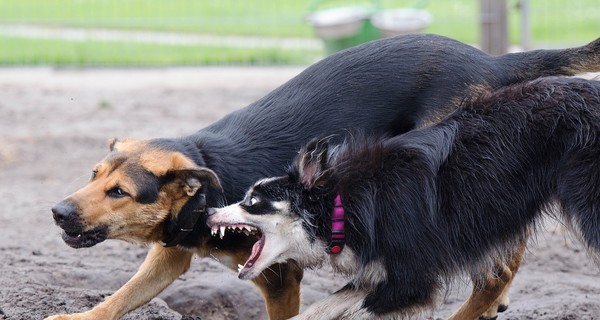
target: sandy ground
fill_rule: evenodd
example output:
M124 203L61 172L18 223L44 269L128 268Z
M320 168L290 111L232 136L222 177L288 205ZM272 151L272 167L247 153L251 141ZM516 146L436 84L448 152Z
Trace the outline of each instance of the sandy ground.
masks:
M39 319L58 312L74 312L88 309L116 290L131 277L145 256L148 247L111 240L91 248L75 250L62 243L59 230L52 221L50 206L86 183L93 165L107 152L107 140L112 137L171 137L190 133L255 100L299 72L300 68L227 68L128 70L58 70L44 69L0 69L0 319ZM498 319L600 319L600 271L576 241L572 240L558 223L550 223L532 244L511 292L512 302L509 309ZM235 274L210 258L195 258L191 269L149 304L128 315L125 319L266 319L265 311L257 290L248 282L238 280ZM302 285L304 307L342 286L345 280L327 270L308 273ZM458 284L432 313L432 318L444 318L458 307L470 289L468 284Z

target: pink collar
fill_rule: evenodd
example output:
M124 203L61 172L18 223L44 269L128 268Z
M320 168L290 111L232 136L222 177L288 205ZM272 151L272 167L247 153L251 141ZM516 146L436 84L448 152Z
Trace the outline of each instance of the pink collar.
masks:
M339 193L335 198L334 202L334 206L332 214L331 231L331 239L330 243L328 247L328 252L332 254L337 254L341 252L344 246L345 242L345 228L344 221L345 211Z

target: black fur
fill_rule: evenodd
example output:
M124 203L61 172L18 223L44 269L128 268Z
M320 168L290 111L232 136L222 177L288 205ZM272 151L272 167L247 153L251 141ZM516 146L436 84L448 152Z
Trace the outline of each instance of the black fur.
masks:
M348 129L359 129L374 135L395 135L413 129L423 121L454 109L462 97L482 92L486 88L494 88L547 75L570 75L577 72L600 70L600 39L584 47L561 50L542 50L492 57L470 46L448 38L434 35L411 35L375 41L337 53L313 65L297 76L254 103L229 115L192 135L176 139L160 139L154 142L168 149L181 150L202 166L206 166L217 173L224 189L225 201L229 203L239 201L248 187L259 178L283 174L299 147L313 137L334 134L344 136ZM196 231L186 239L185 246L196 247L200 238L210 236L200 220ZM223 205L221 198L208 193L207 204L214 207Z
M335 150L330 150L328 140L314 140L303 149L287 176L258 184L252 189L262 192L264 200L290 200L292 211L304 220L304 227L312 241L319 239L326 244L331 231L330 219L334 196L340 193L346 212L346 231L347 245L358 257L362 266L378 260L383 263L388 278L370 291L362 306L375 314L411 312L432 302L436 292L447 280L460 273L477 275L491 266L498 257L505 257L552 204L557 203L565 220L576 229L594 254L600 251L600 82L573 78L545 78L508 87L466 102L461 108L437 124L387 139L351 138ZM356 290L358 282L354 280L344 290Z

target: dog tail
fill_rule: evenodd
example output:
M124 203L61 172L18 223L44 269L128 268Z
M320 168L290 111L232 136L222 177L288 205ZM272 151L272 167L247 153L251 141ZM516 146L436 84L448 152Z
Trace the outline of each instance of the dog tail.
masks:
M563 75L570 76L582 73L593 72L600 72L600 37L586 45L572 48L553 50L538 50L509 54L498 57L502 66L509 69L510 73L518 79L512 79L511 83L538 78L538 77Z

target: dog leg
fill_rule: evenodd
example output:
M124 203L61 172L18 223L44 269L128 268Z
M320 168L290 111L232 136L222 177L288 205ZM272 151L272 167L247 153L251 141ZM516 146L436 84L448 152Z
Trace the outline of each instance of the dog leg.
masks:
M259 288L264 299L267 312L270 320L279 320L288 319L298 314L300 306L300 283L303 277L303 269L298 266L295 262L291 261L284 264L274 264L264 271L257 277L251 281ZM238 265L243 264L248 260L251 249L242 247L238 248L229 248L225 250L214 248L206 252L199 253L204 256L210 256L226 266L237 272Z
M178 277L189 269L193 253L175 248L166 248L157 243L151 250L142 264L134 276L124 285L117 291L100 304L87 312L67 315L65 314L48 317L46 320L86 320L101 319L105 320L118 319L130 311L148 302L155 297Z
M474 288L468 299L448 320L466 320L489 319L496 319L498 311L505 311L508 306L510 286L514 278L522 260L526 244L526 240L524 240L513 253L509 264L499 263L496 267L498 271L495 277L491 277L486 280L485 286L479 286L474 279Z
M277 264L273 265L267 269L258 277L253 280L260 290L265 300L266 307L270 320L279 320L288 319L298 314L300 305L300 283L303 277L303 270L293 262L289 262L285 264Z
M526 240L524 240L518 247L516 251L514 252L508 265L508 268L511 276L498 298L494 302L487 311L482 314L481 319L495 319L498 312L503 312L507 310L509 303L509 294L510 288L518 270L522 260L525 251L526 245Z

